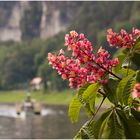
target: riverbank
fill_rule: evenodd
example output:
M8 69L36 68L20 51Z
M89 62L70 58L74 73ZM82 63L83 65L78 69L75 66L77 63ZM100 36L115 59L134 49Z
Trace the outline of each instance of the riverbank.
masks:
M36 99L35 100L40 102L44 104L59 105L68 105L73 98L76 93L76 90L66 90L59 92L60 91L45 92L39 91L35 91L31 93L31 95L32 99ZM0 103L12 103L23 102L26 98L27 95L27 91L21 90L14 90L12 91L0 91ZM96 102L98 103L96 104L100 103L101 99L102 98L97 98ZM104 104L107 105L109 104L109 102L107 99Z
M37 101L47 104L68 104L70 102L74 95L75 94L74 91L69 90L65 90L65 91L58 92L58 91L47 92L39 91L35 91L31 92L31 98L36 100ZM0 103L12 103L21 102L25 100L28 93L26 92L28 91L20 90L15 90L11 91L0 91Z

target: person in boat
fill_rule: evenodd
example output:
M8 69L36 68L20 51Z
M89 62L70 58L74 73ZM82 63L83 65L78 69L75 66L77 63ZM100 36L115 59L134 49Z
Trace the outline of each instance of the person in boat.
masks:
M42 107L40 103L36 102L36 100L32 99L30 93L28 93L26 99L22 102L24 103L18 104L16 104L16 110L17 114L19 114L23 111L30 112L30 111L35 113L36 114L40 114L41 112Z
M26 109L30 109L31 110L36 114L40 114L41 110L42 107L40 103L36 102L36 100L32 99L31 100L31 95L29 94L27 94L27 97L25 101L24 102L24 108Z
M27 96L23 104L24 108L32 108L32 110L35 102L35 100L31 99L31 97L30 93L28 94L27 95Z

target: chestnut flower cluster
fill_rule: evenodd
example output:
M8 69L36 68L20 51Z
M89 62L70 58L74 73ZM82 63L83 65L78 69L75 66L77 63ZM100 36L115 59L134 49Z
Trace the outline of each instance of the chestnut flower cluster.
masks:
M124 29L120 29L122 30L118 33L113 32L112 29L108 29L107 32L108 32L107 39L108 43L109 41L110 46L115 46L119 48L132 48L134 45L137 39L140 38L140 30L133 28L132 27L132 32L131 34L127 33Z
M138 98L136 97L140 98L140 84L138 83L136 84L135 85L133 89L132 96L134 98Z
M65 81L65 79L69 80L69 86L72 88L79 88L85 84L88 83L94 83L98 81L99 81L103 84L106 84L107 81L105 77L107 73L109 73L112 69L114 67L119 63L118 58L113 59L109 59L110 55L108 51L107 51L101 47L99 49L96 54L93 54L93 50L91 42L83 35L85 34L79 34L75 31L71 31L70 34L66 34L65 39L65 46L67 46L67 50L71 52L71 56L69 57L65 56L65 54L64 50L60 50L58 55L48 53L48 56L49 64L52 64L53 68L56 69L61 76Z

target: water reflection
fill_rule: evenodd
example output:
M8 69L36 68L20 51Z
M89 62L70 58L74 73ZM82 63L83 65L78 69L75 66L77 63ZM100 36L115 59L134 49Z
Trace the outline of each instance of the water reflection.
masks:
M28 138L32 139L34 138L41 139L45 138L43 139L54 138L52 139L60 138L58 139L67 138L73 138L76 133L82 125L87 119L86 117L82 112L80 116L80 121L76 124L72 124L69 119L67 113L68 107L66 106L50 106L44 107L44 108L41 114L43 114L41 116L37 115L29 115L26 117L17 116L14 106L10 105L0 105L0 137L1 139L5 138L9 139L13 138L14 139L18 138L19 139L23 138L24 139Z

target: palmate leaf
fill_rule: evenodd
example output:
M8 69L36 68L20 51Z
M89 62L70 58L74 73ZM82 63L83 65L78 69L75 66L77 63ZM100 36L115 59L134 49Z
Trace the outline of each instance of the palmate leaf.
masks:
M90 102L88 102L83 105L85 106L83 106L86 113L89 117L93 115L94 115L94 111L93 113L90 107Z
M128 81L126 85L125 86L122 96L123 97L122 100L123 98L123 103L126 105L128 105L128 99L131 98L131 94L134 86L136 82L134 78L135 77L131 77ZM129 99L129 101L130 101L130 100Z
M94 83L96 84L87 84L80 89L78 93L78 96L79 100L83 106L86 112L89 116L93 115L95 111L95 101L97 93L98 88L99 90L100 84L98 83Z
M93 114L95 111L95 101L97 94L98 88L99 90L100 84L98 83L94 83L96 84L92 84L88 86L88 87L84 92L82 96L83 101L87 103L89 102L89 105L90 109L92 112Z
M131 56L130 57L131 61L137 66L140 67L140 60L139 62L140 58L140 38L138 38L135 43L133 47L134 49Z
M79 131L74 138L75 139L94 139L95 138L94 135L92 126L93 124L95 122L92 122L92 124L89 124L89 121L85 123Z
M114 139L131 138L135 139L136 138L140 138L140 122L139 122L135 119L133 115L126 116L125 111L120 109L121 108L113 107L106 112L102 114L100 118L95 122L94 121L92 128L93 126L93 131L95 138L99 138ZM138 113L137 116L138 118Z
M82 95L84 92L91 84L86 84L80 88L78 92L78 95Z
M140 67L140 47L139 50L134 52L133 53L133 54L130 58L131 60L136 66Z
M131 112L137 121L138 120L140 123L140 111L134 110L136 109L131 109Z
M117 87L117 96L120 103L123 104L123 99L122 96L123 98L124 89L127 84L129 79L131 78L127 77L125 78L123 78L120 82Z
M89 104L90 109L92 112L93 114L95 111L95 100L97 96L97 93L94 93L93 97L90 99Z
M126 93L127 98L128 97L126 101L125 102L126 106L128 104L130 106L134 105L133 104L133 100L134 101L132 97L132 92L134 87L136 83L136 79L135 78L131 78L130 83L129 81L130 85L129 94ZM124 93L124 95L125 95L125 94ZM125 99L125 96L124 97Z
M99 83L95 83L90 85L89 85L85 91L83 93L82 97L84 101L88 100L92 97L94 97L94 96L97 92L100 86Z
M95 138L99 138L102 139L100 138L113 139L120 139L124 138L124 134L123 127L121 123L120 119L117 113L116 114L116 109L114 108L110 108L107 112L103 113L103 115L94 123L93 128L94 128L93 130L95 137Z
M140 71L137 71L136 74L136 82L139 83L140 83Z
M86 122L76 135L74 138L77 139L88 139L101 138L101 136L103 132L105 124L111 111L112 110L109 110L105 111L97 121L93 121L90 123L89 123L90 121Z
M124 130L125 134L125 137L128 139L139 139L140 137L140 122L139 122L135 119L133 115L131 115L128 117L126 117L125 112L122 110L117 110L117 112L123 125Z
M94 115L93 114L93 113L90 108L90 104L89 101L87 101L83 100L82 94L83 96L83 94L91 84L85 84L84 86L79 89L78 94L78 98L80 102L84 108L88 116Z
M105 87L103 87L107 97L108 98L111 103L112 101L112 103L117 105L118 104L118 100L116 94L116 88L119 82L118 80L113 79L109 79L107 84L105 85L103 86Z
M136 73L135 71L130 68L121 68L119 72L122 74L123 78L129 76L130 74L130 76Z
M123 127L121 123L120 119L117 113L116 114L116 110L114 109L109 117L109 118L106 124L106 129L105 127L106 130L104 135L106 136L103 138L110 139L120 139L124 138L124 132Z
M78 121L79 113L81 108L81 104L78 98L78 94L77 93L71 102L69 106L69 109L68 114L72 122L74 123Z
M92 126L93 128L93 132L96 139L101 138L102 138L102 134L104 133L104 129L107 121L111 112L111 109L109 109L105 111L96 122L94 122Z
M117 97L120 103L123 104L123 103L126 104L128 103L128 99L132 90L132 85L133 77L135 73L131 72L133 73L130 74L126 77L122 79L119 83L117 87Z

